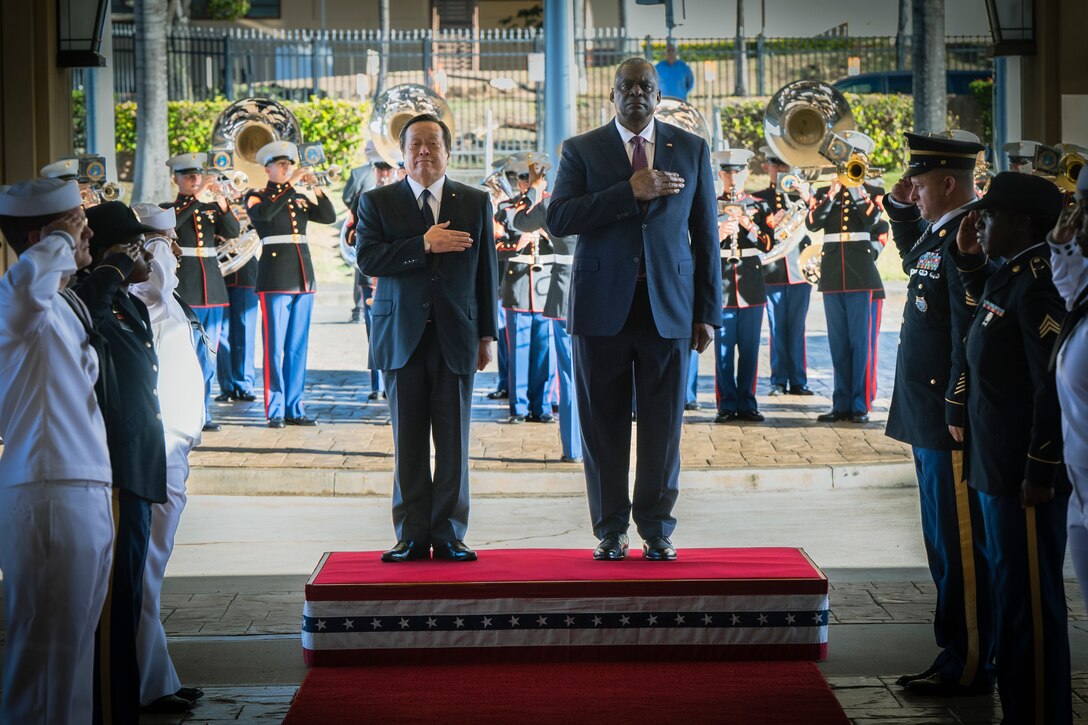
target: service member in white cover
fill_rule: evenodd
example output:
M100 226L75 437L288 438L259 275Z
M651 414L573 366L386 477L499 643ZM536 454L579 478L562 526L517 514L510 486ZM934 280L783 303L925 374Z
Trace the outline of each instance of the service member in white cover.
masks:
M77 182L57 179L36 179L0 189L0 233L20 258L0 280L0 424L5 449L0 460L0 552L6 632L0 723L90 723L92 718L94 635L106 596L112 555L111 467L103 418L94 392L100 360L89 342L90 317L80 301L65 288L70 275L91 262L88 229Z
M175 209L144 203L134 205L133 209L141 223L159 230L160 236L148 234L145 248L152 253L149 281L130 286L130 292L147 306L159 361L158 382L167 456L167 502L153 505L149 546L144 573L142 608L137 637L137 649L140 673L140 703L145 712L185 712L204 694L197 688L182 687L168 651L165 632L159 617L162 584L182 511L187 501L186 482L189 471L188 453L200 442L205 415L203 395L205 384L194 338L195 315L175 293L178 283L177 272L181 251L176 242Z

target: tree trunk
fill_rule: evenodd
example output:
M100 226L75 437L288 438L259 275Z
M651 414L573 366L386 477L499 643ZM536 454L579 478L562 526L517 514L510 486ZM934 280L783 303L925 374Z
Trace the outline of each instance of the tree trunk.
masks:
M167 169L165 165L168 155L166 40L167 0L143 0L135 6L135 59L137 116L137 132L134 171L134 185L131 202L156 202L168 200L171 195Z
M906 70L908 36L906 31L910 19L911 9L911 0L899 0L898 7L898 19L896 39L897 59L897 70Z
M944 0L914 0L912 10L913 34L913 75L914 133L935 132L947 131L947 109L946 52L944 32Z
M389 66L390 42L390 0L379 0L379 23L381 38L378 78L375 87L374 95L375 99L385 91Z

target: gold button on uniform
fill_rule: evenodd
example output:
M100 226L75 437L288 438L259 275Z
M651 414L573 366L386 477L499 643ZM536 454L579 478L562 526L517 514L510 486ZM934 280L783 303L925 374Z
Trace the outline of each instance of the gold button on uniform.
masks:
M931 385L934 385L938 382L934 379L931 379L930 381Z

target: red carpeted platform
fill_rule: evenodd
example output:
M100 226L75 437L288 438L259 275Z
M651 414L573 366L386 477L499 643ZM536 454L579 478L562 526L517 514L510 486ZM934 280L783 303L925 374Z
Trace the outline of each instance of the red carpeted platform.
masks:
M379 561L379 552L344 552L325 554L307 584L302 633L305 661L311 665L393 664L444 661L475 662L576 661L608 658L673 660L822 660L827 654L828 580L802 550L790 548L684 549L676 562L646 562L637 552L622 562L594 562L588 550L481 550L479 561L466 564L428 561L388 564Z
M573 663L561 665L553 664L379 666L360 668L316 668L308 674L285 720L285 725L376 723L449 723L541 725L594 723L733 723L843 725L849 722L814 662L678 662L669 664L621 661L607 664Z

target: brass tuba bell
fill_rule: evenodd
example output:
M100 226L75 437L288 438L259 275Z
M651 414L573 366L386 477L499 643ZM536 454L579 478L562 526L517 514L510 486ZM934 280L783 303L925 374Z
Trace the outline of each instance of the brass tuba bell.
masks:
M425 86L416 84L401 84L388 89L377 98L374 104L369 125L370 134L376 150L383 160L395 167L402 163L403 157L400 147L400 133L406 123L414 117L423 114L431 114L437 117L450 129L451 137L456 137L453 114L445 100L434 91Z
M820 152L830 134L853 130L855 126L850 107L842 93L826 83L808 80L792 82L778 90L770 100L765 111L763 123L765 138L777 157L795 167L808 168L827 166L828 161Z
M708 144L712 144L712 137L707 123L701 112L694 106L681 99L673 97L663 97L655 109L654 117L663 122L695 134L703 138Z
M1076 192L1077 186L1077 179L1086 162L1088 151L1068 144L1063 148L1064 152L1059 161L1055 178L1055 182L1062 190L1072 193Z

